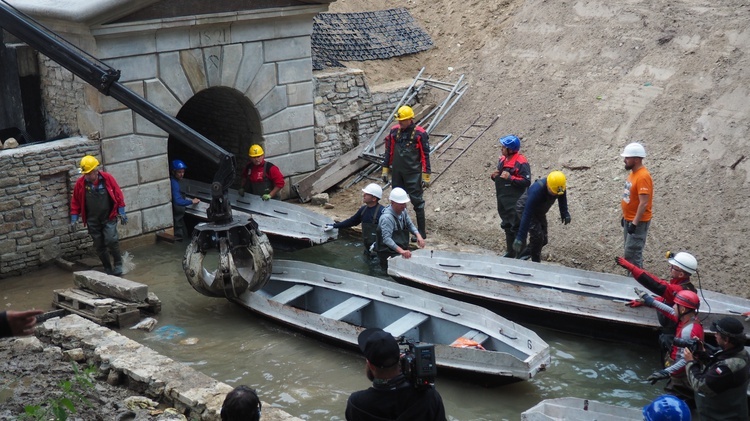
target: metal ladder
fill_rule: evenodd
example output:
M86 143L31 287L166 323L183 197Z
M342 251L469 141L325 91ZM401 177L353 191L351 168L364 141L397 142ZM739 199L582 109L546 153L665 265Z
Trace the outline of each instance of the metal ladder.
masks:
M431 157L432 177L431 183L434 183L440 176L446 172L455 161L459 158L488 130L489 130L500 117L496 115L488 124L477 124L481 118L480 114L460 135L456 137L444 148L437 155L433 152L441 147L446 142L450 139L450 135L432 149Z

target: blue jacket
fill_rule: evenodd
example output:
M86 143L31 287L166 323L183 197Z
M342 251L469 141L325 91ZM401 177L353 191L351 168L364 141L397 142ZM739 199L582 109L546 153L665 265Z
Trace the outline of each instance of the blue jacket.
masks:
M519 204L525 200L520 226L517 235L516 239L522 241L526 238L532 219L544 219L552 205L557 199L561 218L564 218L569 215L567 203L567 192L559 196L550 194L548 190L546 178L542 178L533 183L519 200Z
M173 205L178 206L188 206L193 204L192 200L186 199L180 188L179 181L173 177L170 177L172 200Z

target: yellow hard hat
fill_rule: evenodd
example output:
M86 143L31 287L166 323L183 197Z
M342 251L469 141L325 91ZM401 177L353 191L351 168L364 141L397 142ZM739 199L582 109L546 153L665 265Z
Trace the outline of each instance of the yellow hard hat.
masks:
M550 191L554 194L559 196L564 194L566 190L566 178L564 174L560 171L551 171L547 177L547 186Z
M254 158L264 155L264 151L260 145L254 144L249 149L249 157Z
M87 174L94 170L98 168L100 164L98 160L94 156L86 155L81 160L79 166L79 173Z
M400 121L412 119L414 118L414 113L413 109L409 106L408 105L404 105L399 108L395 116L396 120Z

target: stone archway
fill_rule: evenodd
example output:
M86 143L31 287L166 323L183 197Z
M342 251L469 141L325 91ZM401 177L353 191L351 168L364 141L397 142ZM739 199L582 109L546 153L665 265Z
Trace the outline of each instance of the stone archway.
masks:
M262 127L258 111L248 98L236 89L227 87L210 87L199 92L187 101L175 117L222 148L236 156L237 164L235 181L238 181L242 169L247 162L247 152L250 146L255 143L263 145ZM211 183L218 168L211 160L186 146L169 135L168 142L168 154L170 162L174 159L182 159L189 168L187 178Z

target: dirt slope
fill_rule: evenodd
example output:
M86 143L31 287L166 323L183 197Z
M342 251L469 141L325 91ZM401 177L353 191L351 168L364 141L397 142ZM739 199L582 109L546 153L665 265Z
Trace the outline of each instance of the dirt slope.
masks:
M619 153L631 141L642 141L648 152L645 162L655 182L654 214L645 251L645 267L666 277L665 250L688 250L698 258L703 288L750 297L745 278L750 266L747 254L750 157L748 131L750 120L750 4L741 1L659 0L598 1L494 0L408 0L397 5L381 0L338 0L330 6L335 13L405 6L432 36L436 47L418 55L381 62L348 63L366 71L370 85L415 76L423 65L433 77L451 81L464 73L471 87L439 132L461 133L478 115L483 122L500 115L494 126L427 192L428 224L432 242L465 243L504 253L504 241L495 207L494 187L488 176L498 156L497 137L513 132L522 138L522 149L531 163L533 179L544 176L553 169L562 169L569 178L569 201L573 224L563 227L554 209L550 212L550 243L544 250L543 259L590 270L623 273L614 263L614 257L622 253L619 200L626 174ZM359 203L347 195L332 200L343 218Z

